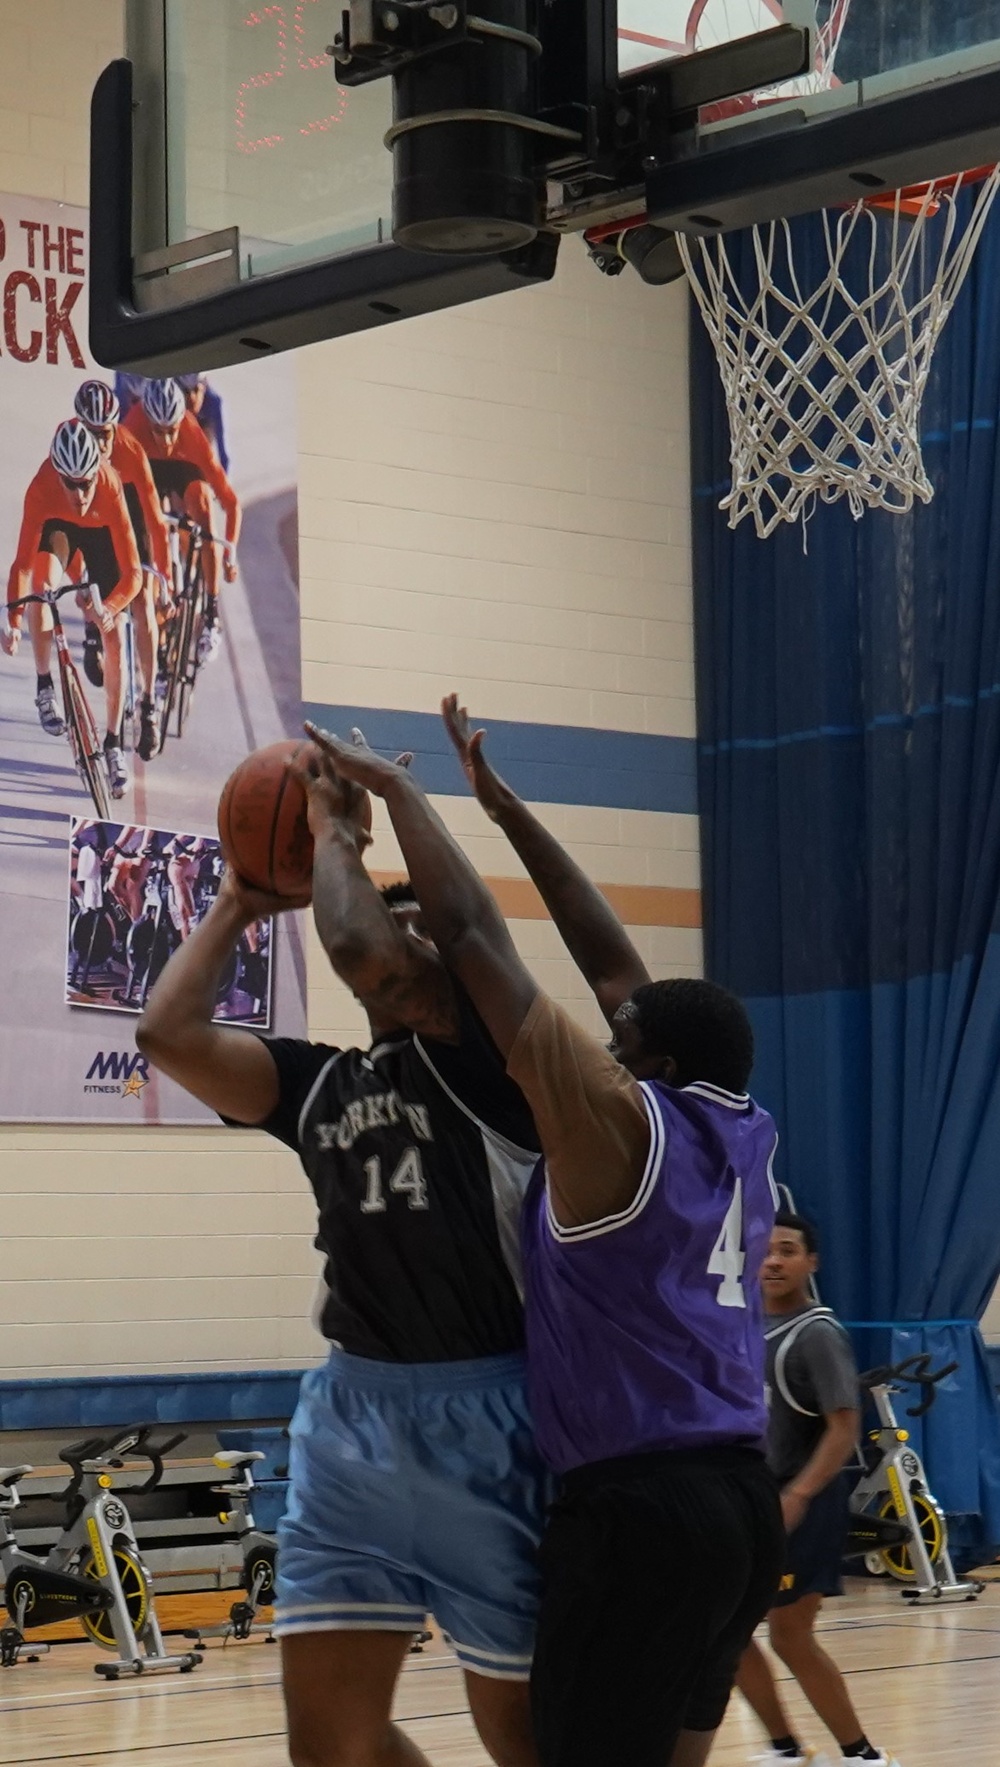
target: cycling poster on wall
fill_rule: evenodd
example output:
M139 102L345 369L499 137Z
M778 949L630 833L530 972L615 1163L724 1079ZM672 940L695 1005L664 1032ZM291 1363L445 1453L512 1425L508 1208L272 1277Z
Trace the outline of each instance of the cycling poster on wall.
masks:
M187 938L214 900L226 865L218 838L75 818L70 846L65 995L67 1004L97 1010L142 1013L153 978L180 937ZM272 921L260 919L246 928L220 978L214 1020L264 1030L270 1029Z
M87 215L66 205L0 195L0 544L8 596L0 633L0 1121L196 1123L216 1120L145 1061L133 1041L137 1014L171 953L187 938L219 885L216 804L227 775L249 751L300 729L300 690L294 365L290 357L156 383L101 370L87 354ZM234 1023L300 1036L305 1030L305 969L300 916L249 929L227 973L219 1013Z

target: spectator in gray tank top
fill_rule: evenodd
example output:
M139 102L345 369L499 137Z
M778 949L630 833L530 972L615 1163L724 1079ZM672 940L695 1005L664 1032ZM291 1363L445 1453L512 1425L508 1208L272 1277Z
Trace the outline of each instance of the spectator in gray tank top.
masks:
M819 1264L817 1232L810 1222L790 1212L778 1212L761 1278L765 1308L769 1409L767 1456L782 1491L782 1506L788 1538L785 1574L769 1619L770 1643L838 1743L839 1759L899 1767L895 1759L869 1743L839 1668L816 1639L814 1628L824 1597L842 1594L840 1569L848 1528L848 1487L844 1469L855 1449L860 1421L857 1370L848 1335L831 1310L815 1301L813 1280ZM767 1731L771 1747L757 1760L778 1767L833 1767L824 1757L808 1753L793 1731L765 1654L754 1640L741 1660L737 1684Z

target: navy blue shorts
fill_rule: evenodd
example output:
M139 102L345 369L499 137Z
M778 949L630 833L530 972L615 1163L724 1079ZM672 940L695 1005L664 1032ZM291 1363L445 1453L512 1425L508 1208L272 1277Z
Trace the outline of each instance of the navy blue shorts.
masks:
M813 1499L800 1526L787 1537L785 1569L774 1605L778 1607L789 1606L808 1595L838 1596L843 1593L841 1563L846 1546L849 1520L848 1490L846 1478L842 1474Z
M327 1630L419 1631L431 1612L468 1670L500 1678L527 1679L531 1667L539 1592L537 1549L553 1484L536 1451L525 1394L523 1359L515 1356L438 1364L388 1364L333 1351L326 1365L306 1373L291 1428L289 1503L279 1531L276 1632L281 1635Z

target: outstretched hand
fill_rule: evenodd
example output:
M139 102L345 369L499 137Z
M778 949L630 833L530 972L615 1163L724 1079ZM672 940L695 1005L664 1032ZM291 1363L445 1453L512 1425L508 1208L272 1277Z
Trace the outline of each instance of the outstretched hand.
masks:
M324 756L334 777L344 789L357 788L383 798L401 776L405 776L413 757L411 753L405 752L392 761L372 751L359 728L352 729L350 744L307 721L305 728L312 741Z
M441 703L441 713L448 733L470 785L486 814L493 820L498 820L502 809L510 800L511 792L483 755L482 747L487 731L483 728L471 731L467 709L459 704L457 694L451 693Z
M333 824L347 824L360 853L371 843L371 802L367 792L336 772L327 755L315 741L303 745L289 763L289 771L297 780L305 793L310 830L315 840Z

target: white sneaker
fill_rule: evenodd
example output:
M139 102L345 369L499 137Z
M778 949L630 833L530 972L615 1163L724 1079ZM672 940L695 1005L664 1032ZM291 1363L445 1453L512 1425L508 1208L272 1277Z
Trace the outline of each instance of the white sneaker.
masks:
M117 800L124 797L131 784L131 777L121 747L115 746L105 750L105 759L112 798Z
M217 619L212 624L203 627L198 643L198 664L204 664L214 659L218 652L221 641L221 628Z
M49 687L40 689L35 701L41 726L46 733L53 736L65 735L66 725L58 710L54 688Z
M763 1767L833 1767L833 1764L827 1756L811 1746L806 1746L803 1753L793 1756L782 1754L770 1749L764 1753L751 1758L752 1762Z
M834 1767L828 1757L813 1747L806 1746L803 1753L793 1756L779 1753L772 1749L751 1758L752 1762L763 1767Z
M859 1767L901 1767L896 1757L890 1756L884 1752L880 1752L875 1759L870 1759L866 1762L862 1759ZM848 1767L854 1767L857 1758L840 1756L841 1762L846 1763Z

